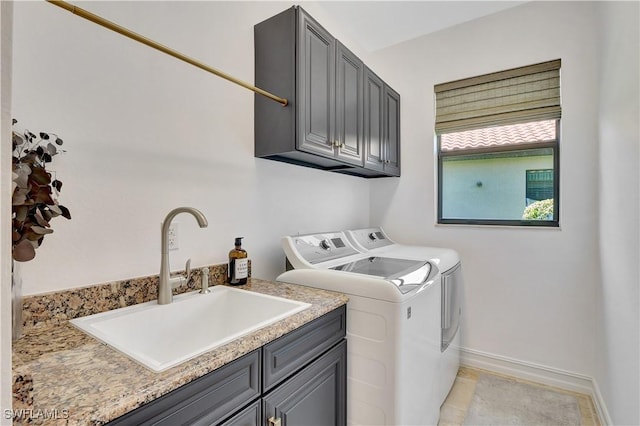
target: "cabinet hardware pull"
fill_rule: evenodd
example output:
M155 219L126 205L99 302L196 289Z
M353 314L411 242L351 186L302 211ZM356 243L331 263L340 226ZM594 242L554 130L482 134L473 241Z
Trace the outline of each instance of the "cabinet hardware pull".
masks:
M272 417L269 418L268 421L269 426L281 426L281 418L276 418L272 416Z

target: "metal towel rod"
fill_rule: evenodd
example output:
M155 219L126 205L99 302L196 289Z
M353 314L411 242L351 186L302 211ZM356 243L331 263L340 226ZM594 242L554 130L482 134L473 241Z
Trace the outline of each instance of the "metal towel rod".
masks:
M74 14L115 32L153 48L180 60L190 64L234 83L286 106L288 105L288 100L277 96L257 87L251 85L228 74L202 63L179 52L165 46L112 22L81 8L60 0L45 0L48 2L64 9Z

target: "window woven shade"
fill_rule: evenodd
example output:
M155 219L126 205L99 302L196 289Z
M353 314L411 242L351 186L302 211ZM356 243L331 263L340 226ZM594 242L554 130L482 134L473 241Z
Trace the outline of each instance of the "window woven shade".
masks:
M435 129L438 134L461 131L490 126L560 118L561 113L560 92L560 71L561 59L556 60L436 85L434 89L436 97L436 120Z

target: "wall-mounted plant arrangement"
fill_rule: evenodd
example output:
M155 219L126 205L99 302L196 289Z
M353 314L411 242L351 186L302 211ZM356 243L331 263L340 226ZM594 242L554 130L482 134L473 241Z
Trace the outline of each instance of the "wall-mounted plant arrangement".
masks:
M41 245L45 235L53 233L50 224L52 218L59 216L71 219L70 211L58 202L58 197L62 187L62 182L53 175L47 169L55 156L63 152L59 147L63 144L63 140L53 133L45 132L40 132L36 135L28 130L16 131L14 126L12 139L13 151L12 165L13 179L12 218L12 255L14 260L22 262L32 260L36 255L35 249ZM13 126L18 122L14 118Z

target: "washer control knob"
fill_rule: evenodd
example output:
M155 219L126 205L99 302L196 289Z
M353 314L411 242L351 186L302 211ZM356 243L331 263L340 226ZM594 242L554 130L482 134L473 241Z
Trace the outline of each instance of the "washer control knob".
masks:
M325 250L329 250L331 247L330 243L328 239L325 239L320 242L320 247Z
M371 240L374 241L378 239L377 235L373 232L368 235Z

